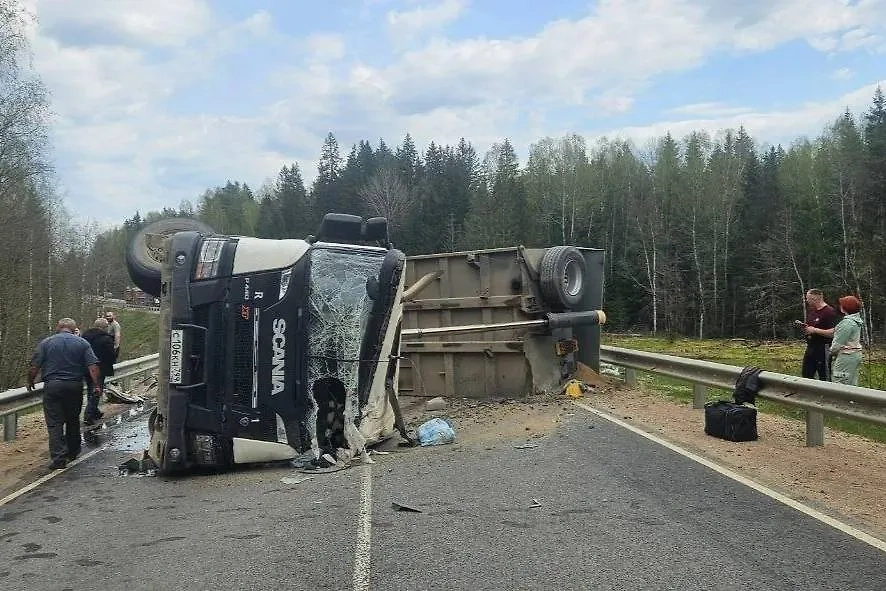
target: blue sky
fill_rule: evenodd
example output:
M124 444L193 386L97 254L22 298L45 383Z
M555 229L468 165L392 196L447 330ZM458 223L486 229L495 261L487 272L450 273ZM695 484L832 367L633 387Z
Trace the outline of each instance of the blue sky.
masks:
M846 107L858 113L868 107L874 87L886 79L886 0L624 0L539 2L530 0L255 0L22 0L39 19L30 32L37 70L52 93L54 153L59 187L68 207L79 218L114 224L135 212L197 201L202 190L235 178L258 188L288 162L298 161L308 182L314 177L320 146L327 132L333 131L345 152L360 138L397 145L408 131L420 147L468 138L481 154L493 143L509 137L524 159L532 143L543 137L579 133L592 145L600 136L631 138L639 147L670 130L678 137L696 128L716 132L743 124L760 143L787 143L801 135L814 136Z

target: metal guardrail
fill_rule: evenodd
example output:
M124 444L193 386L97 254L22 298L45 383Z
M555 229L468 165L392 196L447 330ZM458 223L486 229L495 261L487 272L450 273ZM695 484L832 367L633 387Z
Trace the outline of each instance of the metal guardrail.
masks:
M868 388L840 384L765 371L759 375L762 386L758 397L802 409L806 414L806 446L824 446L824 414L886 426L886 392ZM636 385L636 370L654 373L682 380L693 385L693 408L702 409L707 399L707 387L715 387L733 390L742 368L713 362L608 346L601 346L600 360L625 369L625 380L628 386Z
M824 414L886 426L886 391L840 384L765 371L759 375L762 386L758 397L802 409L806 414L806 446L824 446ZM742 368L714 362L608 346L601 346L600 361L625 368L625 380L628 386L636 386L636 370L650 372L685 381L693 385L693 408L702 409L707 399L707 388L712 387L732 390ZM107 380L125 386L127 380L157 368L159 355L155 353L115 365L115 375ZM42 405L42 399L0 412L4 426L4 440L8 441L15 438L18 415ZM37 383L33 392L28 393L26 388L19 388L0 393L0 404L31 397L42 392L43 384Z
M154 371L158 366L159 354L153 354L115 364L115 375L108 378L106 382L121 385L125 390L126 385L131 379L148 372ZM4 441L14 440L16 436L19 415L30 412L43 405L42 398L40 398L0 411L0 415L2 419L4 435ZM0 404L6 404L35 397L42 393L44 385L42 381L34 385L35 389L29 392L26 387L16 388L0 393Z

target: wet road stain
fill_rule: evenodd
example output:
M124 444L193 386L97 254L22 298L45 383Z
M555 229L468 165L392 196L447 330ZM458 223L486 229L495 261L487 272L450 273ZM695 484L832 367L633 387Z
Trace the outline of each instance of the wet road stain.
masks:
M145 510L164 510L173 509L176 507L173 505L161 505L157 506L148 506L143 509Z
M248 512L254 510L250 507L235 507L237 508L221 509L216 512L218 513L242 512Z
M84 559L80 559L76 561L77 565L85 567L90 567L104 565L105 563L98 561L85 558Z
M43 499L50 502L54 502L59 500L60 499L56 496L52 495L47 495L43 496Z
M33 553L42 548L42 545L34 543L26 543L22 545L24 549L25 552L29 553Z
M59 522L63 520L62 519L58 517L54 516L44 516L42 519L46 521L51 524L54 524Z
M172 536L174 537L163 538L147 542L131 545L134 547L148 547L167 542L177 541L187 539L182 536Z
M231 539L239 540L243 540L256 539L262 537L260 534L246 534L244 535L227 535L224 537Z
M48 553L35 553L24 555L14 557L14 560L43 559L48 559L56 557L57 553L46 552Z
M19 532L9 532L4 534L0 535L0 540L5 541L10 541L11 538L15 536L19 535Z
M24 510L12 512L5 512L0 518L0 522L10 522L15 521L18 517L27 512L32 511L32 509L24 509Z

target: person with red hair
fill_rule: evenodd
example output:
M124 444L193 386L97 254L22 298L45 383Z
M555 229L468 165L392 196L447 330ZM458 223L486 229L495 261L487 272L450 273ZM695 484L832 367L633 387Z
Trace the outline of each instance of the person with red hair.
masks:
M851 385L857 385L858 379L858 369L862 360L862 351L861 338L863 323L861 316L862 303L856 296L848 295L838 299L840 309L844 316L834 329L833 339L828 352L833 359L831 374L833 382Z

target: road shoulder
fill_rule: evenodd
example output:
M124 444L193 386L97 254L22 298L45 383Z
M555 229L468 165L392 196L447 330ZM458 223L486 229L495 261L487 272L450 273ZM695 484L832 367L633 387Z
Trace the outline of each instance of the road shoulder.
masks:
M796 420L762 413L758 415L759 441L735 443L708 436L704 432L703 411L692 408L691 403L678 402L664 395L620 387L610 387L604 391L584 397L584 402L625 422L726 467L768 487L886 540L886 445L857 436L826 429L825 447L813 448L805 447L805 424Z

